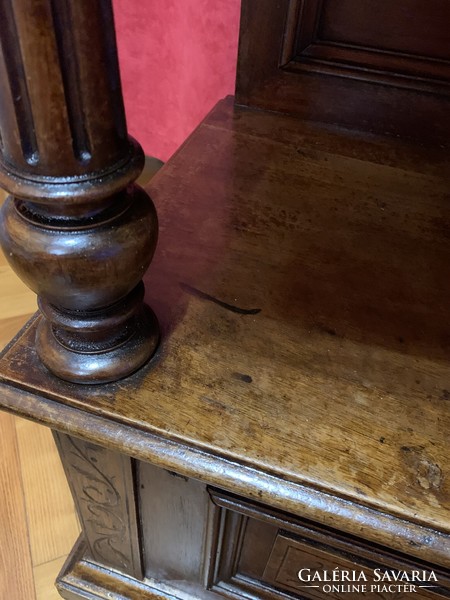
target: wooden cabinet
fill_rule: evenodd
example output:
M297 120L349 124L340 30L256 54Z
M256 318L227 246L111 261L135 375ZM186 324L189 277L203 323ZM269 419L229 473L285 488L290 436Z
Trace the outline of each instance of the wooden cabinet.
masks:
M64 346L60 329L69 325L77 340L65 346L65 364L72 374L63 379L47 370L36 349L36 331L42 331L43 316L38 313L0 356L0 406L53 428L84 531L56 583L64 598L192 599L373 598L450 598L449 354L450 258L448 67L447 2L335 2L244 0L243 6L237 96L220 102L147 187L158 211L159 240L154 259L144 278L146 300L158 317L162 337L152 358L137 372L126 361L123 348L154 350L158 337L156 321L142 305L143 287L139 284L128 301L72 313L68 322L44 302L44 313L60 320L45 330ZM113 381L98 384L81 386L74 378L80 365L92 365L110 351L132 375ZM74 216L77 240L100 229L105 244L111 222L81 226ZM112 203L115 220L132 187L100 203ZM38 224L53 239L71 240L65 229ZM115 326L99 337L95 318ZM140 318L150 318L148 336L141 337ZM137 236L127 245L127 262L136 251ZM107 245L91 272L101 272ZM81 339L73 332L74 319L83 322ZM19 197L16 219L28 220ZM87 185L96 203L95 178ZM110 271L101 288L107 295ZM86 333L94 345L80 343Z

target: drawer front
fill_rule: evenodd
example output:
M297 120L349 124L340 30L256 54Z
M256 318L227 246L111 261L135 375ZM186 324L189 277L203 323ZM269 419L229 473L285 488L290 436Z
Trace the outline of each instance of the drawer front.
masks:
M297 518L215 491L210 491L213 500L219 507L219 531L210 576L210 588L230 598L255 597L267 600L275 600L288 597L316 600L354 600L364 598L379 600L437 600L441 598L450 598L450 582L449 573L441 568L434 569L428 565L418 564L416 560L392 552L387 548L377 547L361 539L353 538L310 522L303 522Z
M439 585L434 579L434 572L407 568L404 572L394 569L390 570L383 567L368 568L356 559L352 561L337 553L328 552L292 537L279 530L263 574L262 580L273 587L314 599L331 598L338 600L357 600L361 598L393 598L397 600L434 598L443 597L438 593Z

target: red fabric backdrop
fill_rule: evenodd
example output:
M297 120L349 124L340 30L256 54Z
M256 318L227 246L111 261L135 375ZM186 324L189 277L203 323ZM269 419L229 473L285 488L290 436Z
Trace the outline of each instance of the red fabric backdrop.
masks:
M166 161L219 99L234 92L239 22L240 0L113 0L116 24L123 91L129 132L139 140L147 154Z

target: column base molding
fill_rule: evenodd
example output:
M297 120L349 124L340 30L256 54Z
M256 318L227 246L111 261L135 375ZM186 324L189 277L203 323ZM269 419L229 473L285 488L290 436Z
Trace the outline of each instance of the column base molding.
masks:
M127 377L136 371L153 357L158 345L160 337L159 326L156 316L148 306L142 305L134 318L127 338L111 348L107 348L101 352L92 353L75 351L69 347L65 347L57 338L51 323L43 317L39 320L36 336L36 348L43 364L53 373L62 379L74 383L106 383Z

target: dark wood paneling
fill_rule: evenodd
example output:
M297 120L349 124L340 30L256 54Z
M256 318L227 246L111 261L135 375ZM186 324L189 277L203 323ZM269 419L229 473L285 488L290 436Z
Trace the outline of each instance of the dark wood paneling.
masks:
M108 568L101 564L92 562L88 549L82 535L70 555L57 579L56 585L61 596L67 600L189 600L218 600L217 595L205 589L202 584L180 579L176 579L169 581L163 581L151 578L138 579L120 570ZM185 548L186 552L189 552L189 548Z
M450 139L450 123L448 116L450 105L450 38L447 25L450 21L450 4L444 0L435 0L431 5L415 0L403 0L397 3L344 0L323 3L318 0L283 0L279 2L244 0L242 9L241 36L237 89L237 103L290 113L302 118L333 123L360 130L419 138L423 140L445 143Z
M321 72L337 73L366 80L414 89L426 89L445 94L450 92L450 37L448 24L450 20L449 4L443 0L435 0L433 8L417 0L405 0L399 3L346 0L333 1L299 0L290 4L283 53L283 65L287 68L315 70Z
M201 583L205 577L203 571L206 555L210 552L207 547L209 519L212 504L206 491L206 486L199 482L156 467L145 463L139 463L139 491L144 539L145 573L147 577L154 577L161 581L184 580L193 583Z
M381 50L440 59L449 61L450 34L449 0L324 0L321 6L317 34L317 40L348 44ZM305 4L315 4L317 0L305 0Z
M313 600L324 600L331 596L337 599L375 597L385 600L393 598L400 600L408 598L412 593L420 600L432 600L448 596L450 589L450 575L448 570L437 570L425 563L415 563L401 554L394 554L387 548L369 544L361 538L346 536L318 524L312 523L230 495L221 491L210 489L212 499L221 508L222 534L215 557L216 563L212 588L232 598L238 598L240 594L250 590L257 591L261 598L278 598L280 591L290 593ZM405 572L411 577L414 570L417 574L414 589L405 589L405 581L400 581L399 585L383 590L382 586L375 590L370 586L381 583L375 569L380 573ZM308 570L311 576L317 570L322 578L331 577L334 570L339 569L336 587L330 594L327 585L332 579L307 582L307 570L301 580L298 575L300 569ZM340 576L344 572L357 575L351 580ZM349 583L361 587L346 588ZM360 586L366 584L366 589Z

